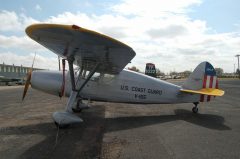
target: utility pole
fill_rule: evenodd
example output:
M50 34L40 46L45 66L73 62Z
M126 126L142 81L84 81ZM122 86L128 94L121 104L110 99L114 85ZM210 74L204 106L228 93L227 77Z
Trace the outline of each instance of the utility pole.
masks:
M58 59L59 71L61 70L60 65L60 56L58 56Z
M234 57L237 57L238 59L238 70L237 68L238 71L237 72L239 76L239 80L240 78L240 74L239 63L239 57L240 55L238 54Z
M234 73L233 71L234 77L236 73L235 66L235 62L234 64Z

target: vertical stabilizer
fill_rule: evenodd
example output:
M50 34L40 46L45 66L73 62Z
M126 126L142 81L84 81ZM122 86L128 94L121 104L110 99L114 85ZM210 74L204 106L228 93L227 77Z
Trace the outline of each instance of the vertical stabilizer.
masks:
M214 88L218 89L218 80L216 74L216 72L212 65L208 62L202 62L197 66L193 72L189 77L184 83L182 87L184 88L182 89L195 90L200 90L204 88ZM208 95L201 94L200 97L200 102L209 101L210 101L212 96Z

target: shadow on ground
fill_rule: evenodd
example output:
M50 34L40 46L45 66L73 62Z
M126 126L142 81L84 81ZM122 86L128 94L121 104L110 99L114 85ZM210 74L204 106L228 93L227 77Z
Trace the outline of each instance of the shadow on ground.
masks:
M106 119L106 131L108 132L122 130L128 129L135 128L157 124L173 121L179 120L183 120L206 128L218 130L231 130L231 128L225 125L224 124L225 119L221 116L208 114L194 114L190 111L182 109L176 109L174 115L170 115L152 116L144 116L126 117L112 118Z
M91 107L93 108L80 114L84 121L82 124L73 126L67 129L60 130L58 133L58 141L56 145L56 139L57 129L53 123L42 123L34 125L23 126L15 127L9 127L4 130L0 135L23 135L40 134L46 137L45 139L39 143L38 143L27 150L19 157L22 158L90 158L100 158L101 152L101 148L103 137L104 132L108 132L131 129L155 124L159 124L167 122L179 120L183 120L206 128L218 130L230 130L232 129L224 124L224 118L220 116L216 115L206 114L194 114L190 111L182 109L176 109L175 114L171 115L151 116L117 117L119 118L104 118L105 112L105 107L101 105Z
M104 129L104 118L105 106L98 105L87 111L79 115L84 119L84 122L78 125L73 125L67 129L62 129L58 131L57 127L52 123L41 123L33 125L12 127L2 128L1 135L32 135L37 134L42 135L46 138L44 140L36 144L21 154L20 158L36 158L34 159L43 158L98 158L101 153L101 145L103 137ZM56 138L58 132L57 143L56 145ZM28 139L31 140L31 137ZM28 142L32 141L25 141Z

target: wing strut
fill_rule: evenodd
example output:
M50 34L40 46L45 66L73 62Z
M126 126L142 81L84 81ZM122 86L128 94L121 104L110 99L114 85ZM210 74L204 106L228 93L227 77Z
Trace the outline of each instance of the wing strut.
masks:
M81 86L78 91L77 95L78 97L81 91L90 79L96 71L98 68L100 64L100 62L98 62L92 71L89 73L87 78ZM80 74L79 73L79 75L80 75Z
M67 61L68 59L69 67L70 74L72 89L72 91L76 91L76 85L75 81L74 74L73 64L74 58L68 58Z
M74 111L72 110L74 102L81 91L93 75L96 71L100 65L100 63L97 63L93 70L89 73L87 78L80 86L79 84L79 89L75 87L78 86L75 82L74 72L73 68L73 64L74 58L68 58L69 68L71 81L72 89L69 99L68 99L65 112L57 112L53 113L53 118L56 124L57 125L61 127L62 126L82 122L82 119L77 116L71 113ZM77 82L81 81L80 80L81 73L79 73Z
M71 91L69 99L67 103L66 110L67 111L71 113L72 113L72 108L75 101L77 97L80 93L81 91L88 82L93 75L96 71L98 68L100 64L99 61L96 65L92 71L88 74L87 79L78 87L80 88L76 88L76 85L74 76L73 63L73 59L75 58L69 58L68 60L69 64L69 68L71 81L72 87L72 91ZM81 75L80 73L79 73L77 82L81 81L79 80Z

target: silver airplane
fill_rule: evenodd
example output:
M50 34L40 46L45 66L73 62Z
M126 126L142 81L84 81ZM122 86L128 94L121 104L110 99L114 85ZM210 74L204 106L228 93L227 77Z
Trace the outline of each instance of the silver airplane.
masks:
M133 58L136 54L132 48L125 44L117 40L102 34L74 25L42 24L34 24L26 27L26 32L29 37L50 50L62 58L62 64L63 68L62 71L51 71L41 70L29 72L24 89L22 100L24 99L30 84L35 89L61 97L65 96L69 97L67 102L65 111L53 113L53 120L58 127L62 128L74 123L79 123L84 121L73 112L88 108L88 105L82 102L83 98L95 101L117 102L122 103L157 104L188 103L193 103L195 107L191 108L194 113L198 113L198 106L199 102L208 102L216 96L222 96L225 91L218 89L218 82L215 70L209 62L204 62L200 63L186 81L180 86L139 73L124 69L124 68ZM65 61L67 61L69 66L69 71L65 71ZM75 70L73 65L79 66Z

